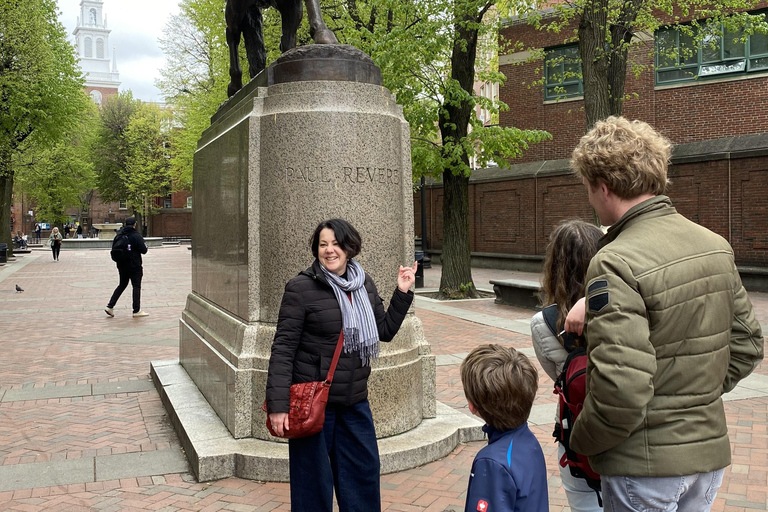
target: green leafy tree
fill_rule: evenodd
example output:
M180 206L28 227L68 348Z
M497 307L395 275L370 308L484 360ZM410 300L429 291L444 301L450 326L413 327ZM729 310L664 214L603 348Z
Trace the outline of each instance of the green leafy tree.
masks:
M10 208L16 170L14 164L20 161L19 154L36 148L53 147L76 121L89 100L83 93L82 82L73 47L67 42L65 30L57 18L57 5L55 0L0 0L0 241L10 244Z
M229 54L225 35L226 25L220 0L180 0L178 14L171 17L164 29L160 44L166 57L166 64L161 70L161 77L157 84L168 102L173 108L176 128L171 135L172 153L173 182L176 189L191 189L193 159L198 141L203 131L210 126L210 118L227 98L226 89L229 82ZM263 28L268 63L280 56L279 43L282 31L280 16L276 9L263 9ZM297 34L297 45L311 43L308 21L304 19ZM240 52L241 69L247 70L244 47L241 43ZM338 10L329 5L323 5L325 13ZM335 27L332 19L328 26Z
M91 101L87 101L85 109L79 123L57 143L51 147L35 147L17 156L18 160L14 166L17 170L15 180L16 189L36 204L37 218L53 225L61 225L70 218L63 213L70 207L83 207L89 205L89 198L95 184L95 176L92 152L98 126L99 116L97 108Z
M494 52L486 52L478 58L478 49L484 42L494 48L499 27L498 14L509 7L494 0L434 0L429 2L377 0L355 2L348 0L347 5L351 23L344 30L345 39L367 52L382 69L385 84L396 96L410 124L414 177L431 176L443 182L443 238L440 295L445 298L477 297L471 273L469 223L469 179L471 175L470 159L474 158L482 168L492 159L503 161L517 157L530 145L550 137L546 132L495 126L485 127L475 114L475 105L479 103L496 115L506 104L475 96L473 87L476 80L502 82L505 76L492 69Z
M167 194L170 189L171 173L169 132L170 126L169 115L156 105L134 100L131 91L126 91L107 99L100 111L100 124L94 152L96 165L97 185L101 198L106 201L126 200L138 222L147 211L153 198Z
M625 92L625 84L628 68L638 75L648 66L630 59L632 45L644 44L648 37L638 37L653 33L662 26L678 26L693 42L686 51L688 56L699 47L716 44L720 37L742 37L755 33L766 33L768 27L763 14L751 15L744 12L762 5L758 0L688 0L684 1L660 0L573 0L554 6L553 14L545 14L539 11L528 11L528 21L539 28L563 34L566 42L578 42L581 60L587 131L597 122L612 115L621 115L624 101L629 97ZM666 58L677 58L677 48L666 51ZM652 43L648 51L654 51ZM690 24L680 25L690 20Z
M192 165L197 143L202 133L210 124L210 118L227 98L226 89L229 79L228 70L229 60L225 34L225 26L222 4L219 0L182 0L179 5L179 14L172 16L164 29L164 37L159 40L166 57L166 62L157 85L173 108L176 128L171 133L173 180L177 188L192 188Z
M125 200L128 195L128 190L123 180L129 153L129 149L126 134L131 118L138 108L138 103L133 97L130 90L107 98L100 110L100 125L98 131L98 141L94 149L94 159L96 164L97 186L100 196L104 201L111 202Z
M124 134L126 150L125 167L118 172L118 176L126 192L127 202L140 217L139 211L148 213L152 198L167 194L171 184L169 144L167 131L162 128L166 117L157 105L145 103L139 103L136 110L130 119Z
M490 59L477 60L477 47L485 40L496 46L498 26L497 17L488 15L498 0L345 0L341 2L321 1L326 21L342 43L352 44L369 54L382 69L385 84L396 96L411 127L414 179L429 175L443 181L445 189L443 216L444 238L442 257L443 269L440 288L444 297L476 296L470 263L468 184L471 171L469 160L474 157L482 167L492 159L503 160L517 157L528 145L549 137L545 132L483 126L474 114L475 103L480 102L495 114L506 105L474 96L473 89L477 68L483 69L480 79L501 82L505 77L491 68ZM174 133L175 160L185 177L190 177L195 145L211 116L225 98L228 75L228 62L220 4L211 0L182 0L180 15L169 24L162 46L169 59L160 86L181 117L181 129ZM279 56L279 18L272 8L264 11L264 30L269 62ZM310 42L305 19L297 37L300 45Z

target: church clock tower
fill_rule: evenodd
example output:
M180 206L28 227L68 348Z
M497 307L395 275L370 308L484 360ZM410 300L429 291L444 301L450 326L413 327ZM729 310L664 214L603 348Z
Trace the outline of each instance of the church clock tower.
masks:
M110 31L107 27L107 19L103 12L103 0L80 0L81 11L77 21L77 25L73 33L82 71L84 75L86 91L97 105L101 105L106 97L117 94L120 83L114 50L111 61L109 57L109 35Z

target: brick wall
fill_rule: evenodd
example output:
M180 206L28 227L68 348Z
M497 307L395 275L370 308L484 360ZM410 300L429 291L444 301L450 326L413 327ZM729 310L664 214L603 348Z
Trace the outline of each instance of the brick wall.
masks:
M586 128L583 99L544 102L543 87L530 85L541 77L543 61L506 65L502 56L500 70L508 80L500 90L500 99L509 105L509 111L500 113L500 125L528 129L542 129L552 133L552 140L534 146L513 163L508 178L483 182L482 173L476 173L470 183L471 248L472 252L521 255L542 255L553 226L562 219L575 217L594 220L583 186L567 170L567 160ZM650 41L634 46L629 59L649 66L637 77L628 69L625 92L632 96L624 103L623 116L648 122L676 144L712 141L729 137L768 132L768 111L760 106L768 103L768 76L745 76L660 87L656 87L653 69L653 45ZM764 151L758 157L728 159L724 156L704 158L694 163L679 163L670 167L669 176L672 181L669 194L680 213L726 238L735 250L737 265L768 267L768 157ZM512 24L501 32L508 41L524 41L527 48L548 48L564 44L567 28L562 35L532 28L526 24ZM428 190L428 242L431 249L441 249L442 191L438 185ZM544 160L558 167L560 171L544 173L532 170L543 168ZM526 170L516 173L515 168Z
M150 227L150 236L157 237L191 237L192 230L191 225L192 210L185 208L172 208L170 209L163 209L151 216ZM186 204L186 195L185 197L185 206Z
M512 170L508 178L482 182L482 172L477 172L469 187L471 252L522 255L543 255L548 238L554 226L563 219L577 217L589 221L595 220L584 187L563 165L561 170L542 177L530 172L523 176L515 176ZM738 266L768 266L768 156L757 157L696 162L670 166L669 173L672 184L668 193L680 213L726 238L734 249ZM426 193L428 244L430 249L442 249L442 188L438 185L430 185ZM421 235L420 195L417 191L414 197L415 226L417 235Z
M113 222L121 223L132 214L131 209L119 209L119 202L103 202L100 197L97 189L92 196L88 213L92 223L98 223Z
M171 208L187 208L187 197L192 195L191 191L179 191L171 194Z

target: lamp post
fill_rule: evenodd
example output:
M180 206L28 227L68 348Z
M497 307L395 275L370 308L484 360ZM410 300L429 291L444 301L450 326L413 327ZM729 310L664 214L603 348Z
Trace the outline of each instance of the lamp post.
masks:
M422 175L420 184L421 186L421 226L422 250L424 253L422 264L424 268L431 268L431 260L427 253L428 246L427 239L426 203L425 177Z

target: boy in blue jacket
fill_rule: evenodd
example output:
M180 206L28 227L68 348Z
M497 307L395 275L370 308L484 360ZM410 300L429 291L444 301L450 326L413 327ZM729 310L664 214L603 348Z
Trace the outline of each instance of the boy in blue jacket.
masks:
M465 512L544 512L549 511L546 463L540 444L528 427L527 422L538 387L538 374L526 356L513 349L497 345L481 345L472 350L462 364L460 370L462 382L470 411L484 420L486 424L483 428L488 438L488 445L481 450L474 459L468 486Z

